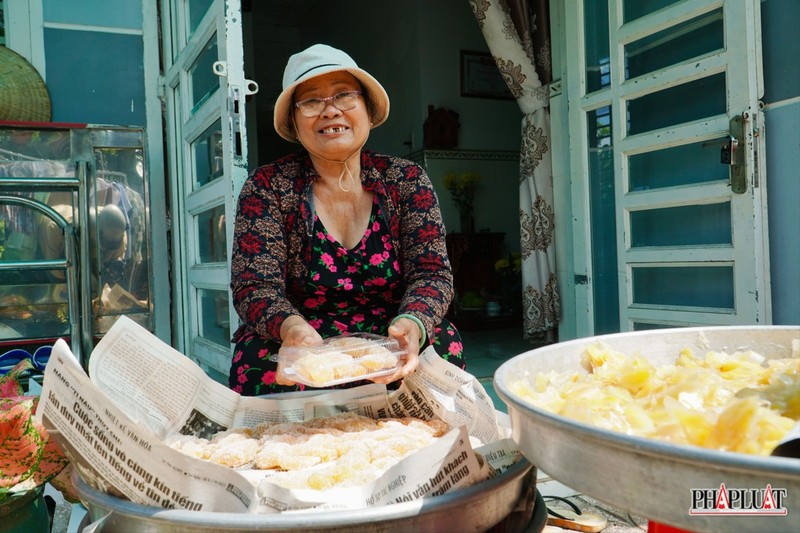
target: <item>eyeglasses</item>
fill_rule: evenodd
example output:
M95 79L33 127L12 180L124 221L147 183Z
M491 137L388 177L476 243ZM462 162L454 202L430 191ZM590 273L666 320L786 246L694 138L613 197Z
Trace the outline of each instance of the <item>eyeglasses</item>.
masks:
M330 97L324 98L312 98L299 101L294 104L305 117L311 118L320 115L327 105L331 104L340 111L346 111L354 108L357 104L358 98L361 94L361 90L354 90L340 93Z

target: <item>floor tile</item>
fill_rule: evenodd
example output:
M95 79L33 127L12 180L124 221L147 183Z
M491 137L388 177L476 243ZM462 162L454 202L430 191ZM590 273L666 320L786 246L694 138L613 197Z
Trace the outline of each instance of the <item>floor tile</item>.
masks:
M479 378L479 381L486 391L487 395L491 398L495 409L504 413L508 413L506 404L502 400L497 394L493 386L491 377L484 378Z
M460 331L462 338L467 364L467 371L478 379L492 400L496 409L507 414L507 408L494 389L492 382L495 372L500 365L517 355L535 348L539 345L524 339L520 328L506 329L475 331Z
M500 330L470 331L460 331L462 338L467 365L467 370L472 374L480 378L492 376L497 368L504 362L519 354L535 348L537 344L523 339L522 329L504 329Z

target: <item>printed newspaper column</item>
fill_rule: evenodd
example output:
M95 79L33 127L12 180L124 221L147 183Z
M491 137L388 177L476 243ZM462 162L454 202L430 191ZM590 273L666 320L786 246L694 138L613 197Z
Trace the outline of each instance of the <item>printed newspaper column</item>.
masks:
M415 372L404 379L400 387L390 397L390 409L393 416L413 416L426 419L439 418L454 427L465 425L470 435L478 439L484 444L496 441L502 437L499 432L497 414L491 399L477 378L439 357L432 346L420 353L420 364Z
M83 479L94 488L110 494L125 497L134 502L157 507L208 511L247 512L257 504L254 490L247 480L232 470L218 465L208 464L199 472L196 460L161 443L152 432L136 424L118 408L93 384L63 339L55 343L44 377L44 384L37 414L50 434L62 447Z

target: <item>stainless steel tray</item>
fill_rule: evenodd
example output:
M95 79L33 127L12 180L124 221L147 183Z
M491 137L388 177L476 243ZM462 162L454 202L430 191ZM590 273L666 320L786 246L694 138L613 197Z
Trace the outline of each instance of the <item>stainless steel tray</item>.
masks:
M535 482L535 471L527 460L522 459L499 476L470 487L430 498L396 504L356 510L277 514L220 513L162 509L138 504L103 493L89 486L74 471L72 478L80 498L89 511L83 525L105 518L96 531L154 532L189 533L219 531L231 532L258 531L414 532L455 531L462 532L483 531L501 521L514 509L519 499L524 496Z
M624 353L638 353L655 363L673 363L680 349L688 346L703 354L710 349L730 352L739 349L753 349L768 358L790 357L792 340L800 338L800 327L759 326L755 327L733 326L656 330L591 337L551 345L517 355L500 366L494 376L495 390L508 407L512 428L512 436L527 459L544 472L573 489L616 507L657 522L697 532L710 531L764 532L795 531L800 521L800 459L752 456L670 444L600 429L562 417L532 406L514 395L509 389L509 382L526 372L580 370L580 354L586 346L599 340ZM718 489L723 482L727 488L764 489L768 483L774 489L786 489L787 497L783 503L788 512L787 516L691 515L692 489Z

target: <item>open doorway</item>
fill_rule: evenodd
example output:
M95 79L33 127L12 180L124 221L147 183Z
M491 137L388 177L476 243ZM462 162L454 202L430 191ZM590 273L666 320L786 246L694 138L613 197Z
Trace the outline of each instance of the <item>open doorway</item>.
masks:
M314 0L280 1L244 3L245 69L261 88L251 101L249 138L257 163L265 163L298 149L274 133L272 122L272 105L280 89L283 70L289 55L319 41L345 50L385 85L392 103L389 120L371 133L366 148L379 152L405 157L425 166L438 195L448 234L464 232L456 204L443 182L446 175L472 173L481 175L475 203L475 233L499 235L499 245L491 247L495 256L480 258L485 263L479 270L494 279L496 261L506 259L512 265L520 246L518 179L521 113L514 99L484 98L461 94L461 58L464 50L488 53L487 45L468 3L460 0L445 0L434 3L415 1L401 3L356 1L339 4L333 11ZM423 126L429 114L429 106L451 110L459 115L458 145L454 150L428 150L423 144ZM489 293L482 300L500 299L502 280L498 279L483 288ZM465 276L476 269L464 268Z

